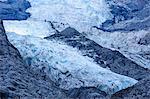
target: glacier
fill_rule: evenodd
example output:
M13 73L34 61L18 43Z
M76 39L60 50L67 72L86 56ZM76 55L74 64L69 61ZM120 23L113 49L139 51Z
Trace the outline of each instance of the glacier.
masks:
M150 14L150 0L27 0L30 2L22 2L23 0L18 0L23 3L17 3L17 0L4 0L0 0L0 19L4 19L4 25L6 29L8 38L11 43L18 49L21 54L23 58L25 63L32 69L36 71L40 71L46 73L55 84L60 88L64 90L71 90L94 87L106 92L108 94L113 94L123 89L127 88L124 94L126 95L129 86L132 91L133 95L136 90L144 88L144 93L147 92L146 86L149 86L149 76L145 73L149 73L150 67L150 51L149 53L150 46L149 42L146 41L149 40ZM134 76L132 72L134 65L129 68L122 70L114 71L117 69L112 70L109 67L104 68L99 64L98 64L92 59L82 54L85 52L80 52L79 49L72 47L63 42L50 39L50 40L43 39L43 38L52 36L56 34L57 36L62 31L68 27L73 27L88 39L105 48L110 49L113 51L117 51L121 55L130 60L130 62L134 64L138 64L135 70L139 70L137 73L142 70L142 72ZM15 13L10 13L16 16L9 15L8 11L17 12ZM68 40L73 39L77 41L78 37L73 38L69 38ZM12 9L3 10L6 8L14 8ZM145 81L145 75L147 75L147 79ZM87 50L87 54L89 54L88 51L90 52L91 50ZM28 20L19 21L23 19L27 19ZM87 42L78 42L81 43L89 43ZM24 11L28 8L27 12ZM13 1L8 3L7 1ZM106 61L103 62L106 64ZM5 2L6 4L2 3ZM19 7L20 9L16 8Z
M138 44L139 40L143 38L144 36L145 35L149 33L149 29L145 30L141 29L142 30L136 31L139 29L138 27L133 25L132 27L136 27L138 29L135 31L128 31L131 30L125 26L130 24L131 23L143 24L144 25L140 28L144 28L143 26L147 26L150 24L146 23L136 23L139 22L144 22L144 20L150 23L149 19L148 21L149 17L145 11L149 11L148 6L149 8L149 1L145 0L144 1L138 0L134 1L128 0L123 1L111 0L78 0L74 1L70 0L57 0L53 1L49 0L29 0L31 4L31 7L27 10L30 14L31 12L31 17L26 20L22 21L4 21L4 25L6 29L7 32L14 32L18 34L25 35L32 35L34 36L43 38L54 34L63 30L68 27L72 27L79 31L81 33L86 33L87 37L104 47L106 47L113 50L118 50L128 58L145 68L150 68L150 62L149 58L142 56L149 54L149 45L142 45ZM117 28L121 27L128 30L118 31L113 31L113 28L111 32L102 31L102 30L92 27L94 26L98 27L103 24L110 20L114 20L113 19L114 16L116 21L118 17L123 19L115 22L116 25L110 25L109 21L106 26L109 30L109 26L111 27ZM128 12L122 14L121 16L119 12L116 11L123 11L120 9L129 10ZM130 19L129 15L134 17L134 19ZM118 13L116 16L111 12ZM143 14L137 14L140 13L141 10ZM125 21L126 14L128 16ZM111 8L111 6L115 7L116 8ZM137 12L134 10L138 10ZM135 6L138 5L140 6ZM38 14L41 13L40 15ZM105 26L104 27L106 30Z
M108 94L112 94L122 89L124 89L133 85L138 82L135 79L125 76L114 73L109 70L103 68L93 62L93 59L83 56L82 55L79 50L76 49L61 42L55 41L56 40L48 41L37 37L29 36L24 36L13 33L7 33L7 35L10 41L19 51L23 57L25 62L35 70L38 68L47 73L48 76L55 82L56 82L59 87L68 90L72 88L89 87L96 87L102 91L104 91Z
M77 1L71 0L29 0L30 4L31 2L31 7L27 10L31 15L32 16L23 22L21 21L5 21L4 24L5 27L7 32L23 33L23 34L28 33L25 31L30 31L31 33L30 35L38 36L39 37L43 37L51 35L52 32L53 34L55 30L52 28L46 28L52 25L51 24L54 25L55 29L59 31L59 32L66 28L70 26L75 28L76 29L80 32L88 32L91 30L92 26L94 26L98 25L102 23L108 19L112 17L110 12L108 6L104 0L75 0ZM42 30L47 31L49 31L49 33L45 32L42 32L41 29L41 24L45 24L45 28ZM32 33L29 27L33 27ZM20 31L18 32L18 27ZM40 30L42 33L39 33ZM33 24L37 24L33 26ZM46 25L48 25L49 23L49 26ZM27 25L28 23L28 27Z
M50 0L40 1L30 0L32 7L27 10L32 14L31 17L31 18L51 21L64 23L64 24L68 23L71 27L73 27L79 31L80 32L85 32L89 31L91 27L96 25L96 26L102 23L107 19L111 18L111 17L108 6L105 1L106 0L56 0L54 1ZM39 16L38 14L41 12L45 12Z

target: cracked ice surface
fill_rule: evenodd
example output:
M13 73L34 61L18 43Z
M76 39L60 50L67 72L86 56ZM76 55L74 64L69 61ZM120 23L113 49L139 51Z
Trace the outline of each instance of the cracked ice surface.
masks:
M62 31L64 29L69 26L73 27L80 32L88 32L91 30L92 26L96 26L101 24L103 22L112 17L111 16L108 6L105 2L104 0L29 0L29 3L30 1L32 7L31 7L27 10L30 14L31 12L31 16L28 20L24 21L5 21L4 23L5 27L8 32L14 32L19 34L22 33L22 35L29 34L25 31L30 31L31 35L42 37L48 36L55 32L53 28L51 28L49 22L51 22L58 31ZM45 26L43 30L41 29L41 25ZM33 28L32 31L30 29L31 26ZM34 27L33 26L33 24L35 24Z
M24 36L18 35L14 33L7 33L8 37L10 41L20 52L27 64L32 66L33 69L39 68L47 73L53 81L57 83L59 87L64 88L62 89L78 88L82 86L87 87L96 87L103 91L108 92L106 93L111 94L125 88L129 87L133 85L138 82L135 79L114 73L109 70L105 69L94 63L92 59L89 58L84 56L76 49L66 45L60 42L54 41L48 41L43 39L30 36Z
M149 31L144 30L133 32L135 31L131 32L127 32L129 33L123 32L112 32L114 33L106 32L98 31L93 30L93 33L95 34L89 34L88 37L92 40L101 45L104 47L114 50L118 50L119 51L128 58L130 59L141 66L145 68L146 68L150 69L150 61L149 56L150 50L149 52L150 46L150 45L141 45L137 43L141 40L139 39L143 38L147 33L148 35L150 30L147 30Z

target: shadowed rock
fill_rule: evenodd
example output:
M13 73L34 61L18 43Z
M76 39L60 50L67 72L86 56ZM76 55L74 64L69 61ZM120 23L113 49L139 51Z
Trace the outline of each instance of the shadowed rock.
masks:
M132 31L136 31L149 29L150 25L150 1L148 0L122 0L124 1L120 0L106 0L110 7L112 15L113 15L113 18L110 20L106 20L100 27L95 26L95 28L105 31L109 32L120 31L125 31L127 32Z
M30 18L30 14L26 12L25 12L27 8L31 7L30 3L28 1L24 0L6 0L4 1L0 1L0 19L5 20L26 20L29 16Z
M78 88L70 89L67 93L68 96L73 99L109 99L109 98L106 93L101 91L96 88L92 87L80 87L82 88Z
M150 99L150 78L146 78L140 81L135 85L131 87L118 92L113 95L112 95L111 99Z
M145 45L149 45L150 43L150 33L147 34L142 38L140 40L138 43L138 44Z
M116 73L131 77L137 80L140 80L146 77L150 74L150 72L149 70L142 67L138 65L132 61L127 58L119 52L117 51L113 51L107 48L105 48L101 46L93 41L87 38L83 35L74 29L70 27L59 33L57 33L48 37L45 37L45 39L49 40L53 39L62 41L68 44L69 45L79 49L82 53L84 55L94 59L94 61L98 63L101 67L108 68L112 71Z

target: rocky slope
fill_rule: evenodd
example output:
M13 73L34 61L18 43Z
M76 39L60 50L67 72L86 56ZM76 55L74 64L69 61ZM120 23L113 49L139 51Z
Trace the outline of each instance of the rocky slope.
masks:
M149 29L150 25L150 1L148 0L122 0L124 1L120 0L106 0L106 1L109 5L111 10L110 12L112 13L113 17L111 20L108 20L103 23L98 29L100 29L104 31L112 32L117 31L128 31L126 32L134 31L138 31L144 29Z
M111 99L149 99L150 97L150 78L148 78L150 77L146 78L142 80L135 85L129 88L123 90L114 94L115 95L112 95Z
M6 97L20 97L18 96L24 97L28 96L29 97L47 97L51 98L58 97L62 97L66 98L64 93L63 93L61 89L57 88L57 86L55 86L54 82L53 82L41 71L40 70L34 71L27 65L25 65L21 56L17 49L9 42L7 38L1 20L0 27L0 66L0 92L4 94L1 94Z
M27 8L31 7L30 3L28 1L24 0L0 0L0 19L7 20L14 20L18 19L19 20L23 20L27 19L30 15L29 13L25 12Z

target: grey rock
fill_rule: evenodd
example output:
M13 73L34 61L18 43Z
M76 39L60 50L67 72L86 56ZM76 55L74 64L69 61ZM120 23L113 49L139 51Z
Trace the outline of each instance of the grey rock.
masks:
M81 99L109 99L109 95L108 97L106 93L101 91L94 87L82 87L80 88L76 88L68 90L67 95L72 98L74 99L78 99L76 98Z
M31 7L30 3L28 1L24 0L9 0L5 1L2 1L4 2L0 1L0 19L5 20L26 20L29 16L30 18L30 14L26 12L25 12L27 8Z
M106 20L103 24L99 26L95 26L95 28L105 31L110 32L118 31L122 31L126 32L133 31L145 30L149 29L150 25L150 1L148 0L122 0L124 1L116 0L107 0L105 1L109 4L113 18L110 20Z
M142 38L140 40L138 43L138 44L145 45L149 45L150 43L150 33L147 34Z
M150 78L148 78L150 77L146 78L140 81L135 85L129 88L122 90L118 92L113 95L112 95L111 99L150 99Z
M49 40L53 39L62 41L66 43L71 46L78 48L82 53L84 55L94 59L94 61L98 63L101 66L105 68L107 68L116 73L120 74L133 78L137 80L140 80L146 77L150 74L150 70L146 69L142 67L130 60L120 53L121 52L111 50L107 48L105 48L101 46L93 41L89 39L85 36L74 29L69 27L70 28L67 28L63 31L59 33L57 33L48 37L45 37L45 39Z

